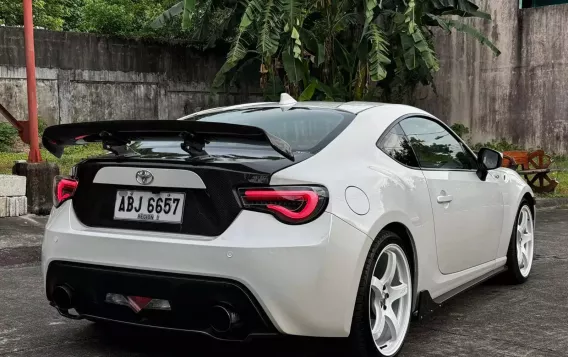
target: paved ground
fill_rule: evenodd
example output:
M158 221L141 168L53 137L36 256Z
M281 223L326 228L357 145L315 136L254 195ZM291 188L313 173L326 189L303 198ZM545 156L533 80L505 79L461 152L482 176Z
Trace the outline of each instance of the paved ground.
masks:
M527 283L521 286L504 286L498 281L490 281L460 296L439 310L428 321L413 324L401 356L568 356L568 209L538 213L536 257L531 278ZM30 219L0 220L0 356L179 356L255 355L262 356L331 356L335 350L333 342L290 340L258 341L249 345L235 344L222 344L183 335L128 328L113 328L107 331L88 322L68 320L60 317L47 305L43 292L39 266L34 262L37 257L42 222L34 216ZM23 234L24 243L10 243L7 234ZM18 256L8 261L7 256ZM27 264L12 265L23 262Z
M0 267L17 264L34 263L40 259L41 253L41 244L43 228L47 220L47 217L28 215L29 216L18 217L0 218Z

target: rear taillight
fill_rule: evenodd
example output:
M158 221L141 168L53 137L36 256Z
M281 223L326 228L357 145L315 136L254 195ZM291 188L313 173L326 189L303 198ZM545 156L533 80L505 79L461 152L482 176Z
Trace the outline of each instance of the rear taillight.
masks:
M72 178L63 176L57 176L54 178L53 189L53 204L57 207L62 203L73 196L78 185L78 181Z
M238 190L241 201L245 209L269 213L284 223L293 224L299 224L306 223L315 219L325 210L328 200L328 193L325 188L318 186L274 186L276 187L252 188L242 188Z

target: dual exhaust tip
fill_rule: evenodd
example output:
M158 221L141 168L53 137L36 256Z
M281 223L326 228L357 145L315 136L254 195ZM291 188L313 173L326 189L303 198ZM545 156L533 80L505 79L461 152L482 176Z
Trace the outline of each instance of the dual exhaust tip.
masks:
M209 316L209 325L216 333L226 333L231 331L232 329L241 325L241 320L239 314L234 311L229 307L224 305L215 305L210 309ZM74 308L74 295L72 290L69 286L63 285L59 285L54 288L52 295L53 304L61 311L67 311L70 309Z
M52 300L55 305L59 310L66 311L74 307L73 294L72 289L65 285L59 285L54 288L52 295Z
M238 313L234 312L231 308L221 305L216 305L211 308L209 315L209 323L211 328L215 331L219 333L226 333L230 331L234 328L239 326L241 321Z

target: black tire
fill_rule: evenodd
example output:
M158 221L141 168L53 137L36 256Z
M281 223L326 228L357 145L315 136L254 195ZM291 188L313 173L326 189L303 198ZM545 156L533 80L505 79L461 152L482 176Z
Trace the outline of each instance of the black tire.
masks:
M517 238L516 234L517 224L519 217L521 211L524 206L528 207L532 214L533 210L531 206L527 200L523 199L518 209L513 226L509 245L507 255L507 265L508 269L504 275L508 283L513 284L521 284L527 281L530 274L525 278L521 273L519 265L517 258L517 246L516 242Z
M395 233L388 231L382 231L374 241L371 247L364 266L357 294L349 339L350 356L373 357L382 357L384 356L377 348L371 334L371 328L369 324L369 303L370 285L376 261L384 248L390 244L396 244L403 250L410 266L411 262L405 242ZM389 356L396 356L400 351L404 345L404 341L395 353ZM405 340L408 329L406 330L404 338ZM413 280L412 273L410 278Z

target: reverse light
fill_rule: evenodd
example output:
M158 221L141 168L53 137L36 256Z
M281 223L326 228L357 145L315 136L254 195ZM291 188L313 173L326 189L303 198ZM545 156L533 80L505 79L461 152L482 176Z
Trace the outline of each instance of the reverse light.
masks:
M245 209L269 213L284 223L293 224L301 224L306 223L315 219L324 211L328 201L328 191L324 188L320 186L273 186L275 187L251 188L242 188L238 190L241 201Z
M78 181L72 178L64 176L55 176L53 184L53 202L56 207L60 205L65 201L73 196L76 190L78 185Z

